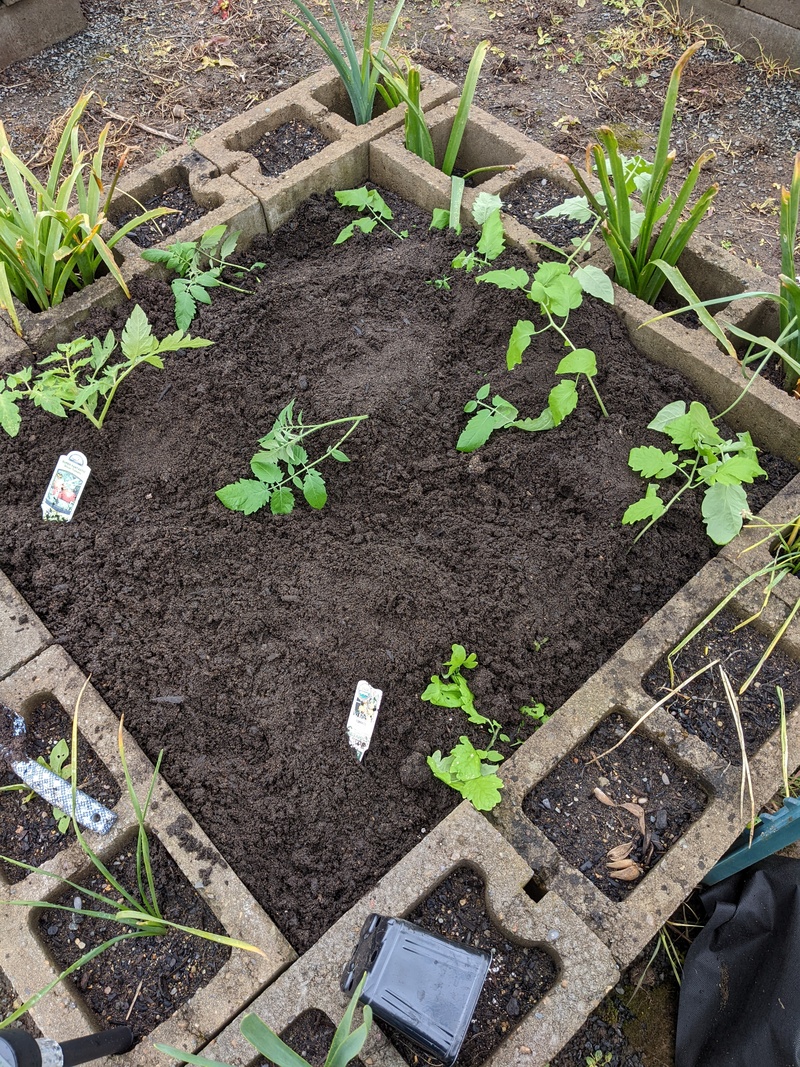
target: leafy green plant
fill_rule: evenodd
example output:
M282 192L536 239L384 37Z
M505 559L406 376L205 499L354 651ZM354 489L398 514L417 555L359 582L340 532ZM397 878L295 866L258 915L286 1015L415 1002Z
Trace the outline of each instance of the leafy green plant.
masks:
M91 948L43 988L28 998L0 1023L0 1029L9 1025L35 1005L64 979L117 943L137 938L160 936L174 929L220 944L265 955L262 950L243 941L207 931L184 926L164 918L159 907L150 855L150 845L146 826L147 816L164 751L159 754L144 803L139 801L129 770L123 741L123 716L119 723L118 746L129 801L133 810L137 826L136 855L137 889L133 891L126 888L90 846L74 816L77 794L78 723L80 702L88 684L87 678L77 699L72 724L71 748L72 824L79 845L86 859L103 878L109 889L105 894L90 890L42 867L38 867L7 857L0 857L5 862L29 872L35 871L77 891L82 898L89 898L97 903L97 909L56 904L46 900L7 900L10 906L47 909L69 912L73 915L109 920L119 924L123 932Z
M360 188L334 192L336 199L342 206L355 208L363 214L342 229L333 244L341 244L351 238L356 230L366 234L372 232L379 223L395 236L402 239L408 237L408 230L396 231L388 224L394 217L393 213L376 189Z
M607 414L593 380L597 372L595 353L588 349L575 349L562 359L556 368L556 375L567 375L576 374L575 378L566 378L550 390L546 407L536 419L518 417L519 410L497 393L488 401L491 385L485 382L477 391L475 399L468 401L464 408L466 413L474 413L459 437L456 447L459 452L473 452L487 442L494 430L514 428L529 432L537 432L556 428L578 405L578 384L582 374L594 392L603 413Z
M138 225L172 212L167 207L146 211L129 221L106 240L101 234L106 221L105 210L114 192L125 158L123 153L107 192L101 178L109 124L101 131L93 157L88 161L79 143L79 122L92 94L82 96L71 111L55 151L45 184L14 154L4 128L0 121L0 159L6 180L0 183L0 308L7 310L17 334L23 332L12 297L33 309L43 310L58 305L71 290L81 289L93 282L101 270L108 270L127 296L131 296L112 252L117 242Z
M340 1023L335 1032L323 1067L344 1067L360 1054L372 1024L372 1010L367 1004L362 1008L363 1020L360 1026L351 1031L355 1010L366 980L366 974L356 988ZM278 1035L253 1013L244 1016L240 1025L240 1033L266 1060L280 1067L310 1067L309 1063L286 1045ZM191 1054L161 1043L155 1043L155 1047L161 1052L182 1062L204 1067L230 1067L232 1066L203 1056Z
M218 490L216 496L226 508L249 515L259 510L268 503L272 514L288 514L293 510L295 501L293 487L300 490L307 503L314 509L321 509L328 499L325 482L317 467L329 458L344 464L350 461L340 447L367 415L350 416L310 425L303 424L302 412L294 413L294 399L280 412L268 434L259 441L261 448L252 458L250 464L255 479L241 479ZM333 426L347 426L346 431L316 459L310 460L306 449L301 442L314 434Z
M547 722L552 718L552 714L546 713L545 705L540 702L535 702L530 705L523 705L520 709L520 713L524 718L528 718L534 722L534 728L537 728Z
M505 235L501 215L502 201L498 196L481 191L475 199L472 211L473 220L481 229L474 249L461 251L452 261L451 266L455 269L464 269L468 274L477 269L488 269L505 249ZM441 229L446 228L452 213L445 209L434 209L430 229ZM459 224L455 228L459 233L461 228Z
M264 262L258 262L247 268L229 263L229 258L236 249L240 231L230 233L225 237L226 226L221 224L206 231L197 242L174 242L165 249L152 248L142 251L142 257L150 262L161 263L179 276L172 281L171 286L175 299L175 320L179 329L187 330L197 313L197 303L211 305L210 289L221 286L241 292L247 291L221 280L222 271L227 267L233 267L238 276L265 267Z
M450 283L452 279L450 275L443 275L439 277L426 280L426 285L431 285L438 291L451 292L451 287Z
M422 700L442 707L462 709L471 723L487 727L490 732L490 741L486 749L476 749L467 737L462 735L458 743L445 758L439 749L426 759L434 776L459 792L479 810L491 810L500 800L500 791L503 787L502 781L495 773L495 765L505 758L493 748L497 740L508 743L510 739L502 730L501 724L482 715L475 707L474 696L465 677L461 674L462 669L474 669L478 664L476 653L467 653L464 645L452 644L450 659L444 662L442 676L434 675L421 696Z
M709 536L716 544L725 545L741 530L744 516L748 514L747 496L742 484L751 483L757 476L767 476L757 461L758 450L753 444L749 433L738 433L735 440L723 440L704 404L693 401L688 409L682 400L664 406L647 428L665 434L679 451L666 451L650 445L634 447L629 453L629 466L649 481L644 498L627 507L622 519L623 524L633 524L646 520L646 524L636 537L636 542L688 491L703 489L702 516ZM674 475L683 476L683 483L666 503L659 497L657 483ZM680 459L679 452L689 453L685 459Z
M301 13L288 15L319 47L336 69L350 99L356 125L366 124L372 117L376 92L380 75L380 60L386 53L405 1L399 0L391 14L376 52L372 53L372 38L374 22L374 0L368 0L362 51L360 61L356 52L352 34L344 20L334 0L329 3L343 49L339 48L322 23L302 0L291 0Z
M633 170L620 151L614 131L605 125L597 131L598 142L587 147L587 163L591 158L602 190L602 196L596 195L589 187L580 171L564 156L592 211L601 221L600 231L613 257L617 283L646 302L654 304L666 280L659 262L674 266L692 234L709 210L719 188L715 183L704 191L684 216L704 165L715 157L712 151L701 153L674 197L665 193L666 183L675 159L675 153L669 146L681 75L688 61L705 44L701 40L690 46L677 61L671 75L662 112L654 160L647 174L637 162ZM631 199L634 190L640 195L642 212L634 211Z
M603 1067L612 1063L612 1055L609 1051L604 1052L602 1049L597 1049L592 1053L585 1057L585 1061L586 1067Z
M104 340L82 338L57 346L57 350L38 363L49 368L35 376L32 366L0 380L0 425L12 438L18 435L21 422L19 401L25 399L53 415L64 418L74 411L84 415L97 429L101 429L119 386L138 367L144 363L163 370L162 354L189 348L207 347L214 342L177 331L161 340L154 336L148 318L137 303L125 324L120 340L122 361L114 363L110 362L117 346L113 331L109 330Z

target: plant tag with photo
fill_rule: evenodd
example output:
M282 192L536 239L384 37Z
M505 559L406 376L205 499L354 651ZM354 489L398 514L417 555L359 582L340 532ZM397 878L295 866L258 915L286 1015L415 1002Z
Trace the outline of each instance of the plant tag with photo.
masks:
M369 747L383 693L381 689L374 688L366 680L360 680L357 685L347 723L347 732L350 746L356 751L357 758L360 762Z
M85 456L80 451L73 451L68 454L60 456L53 473L41 504L44 520L69 522L73 516L86 483L91 472Z

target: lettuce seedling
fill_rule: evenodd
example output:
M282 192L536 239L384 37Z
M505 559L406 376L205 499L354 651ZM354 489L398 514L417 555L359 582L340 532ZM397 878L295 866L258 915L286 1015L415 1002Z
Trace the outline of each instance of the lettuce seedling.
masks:
M487 748L483 750L476 749L466 736L461 736L458 743L445 758L439 749L426 760L434 776L459 792L479 810L491 810L499 801L503 782L494 772L494 765L503 761L504 756L492 748L498 739L507 743L511 740L503 731L500 723L479 713L475 707L474 698L467 681L461 673L461 669L474 669L478 664L477 655L467 652L464 646L456 643L451 646L451 657L443 665L442 676L434 675L420 698L437 706L462 709L470 722L488 728L491 736Z
M334 245L341 244L350 239L357 229L363 233L371 233L379 223L395 236L401 239L408 237L408 230L396 231L387 223L394 218L393 213L376 189L360 188L334 192L336 199L343 206L355 208L363 214L342 229L335 240Z
M685 492L704 488L702 514L708 535L716 544L725 545L738 534L749 511L747 496L742 484L753 482L757 476L767 476L757 460L757 450L748 432L738 433L735 440L723 440L704 404L693 401L688 409L684 401L676 401L665 406L647 427L667 435L678 451L664 451L654 446L638 446L629 451L629 466L649 481L644 497L627 508L622 519L623 525L648 520L635 539L634 544L669 510ZM676 474L683 475L684 483L666 503L659 497L657 483ZM689 452L682 461L678 452Z
M19 400L28 398L38 407L64 419L72 412L82 413L97 429L101 429L118 388L133 370L145 363L163 370L162 353L209 346L214 342L177 331L160 340L154 336L145 312L136 304L125 325L121 337L121 361L110 363L118 345L113 332L109 330L104 340L82 338L57 346L57 350L39 362L48 368L34 378L32 366L0 380L0 426L13 438L19 433L21 418L18 405ZM88 349L90 355L81 356Z
M575 349L561 360L556 368L556 375L576 374L575 379L567 378L551 389L548 397L547 406L536 419L518 417L518 409L497 393L488 403L490 384L486 383L478 389L475 399L468 401L464 408L467 413L475 412L460 435L456 447L459 452L473 452L484 444L495 430L514 427L531 433L555 428L578 406L578 381L583 374L592 388L604 415L607 414L593 380L597 372L596 357L590 349Z
M294 399L278 415L269 433L260 440L261 450L252 457L250 464L255 479L241 479L218 490L216 496L226 508L251 515L269 503L272 514L288 514L293 510L295 501L292 486L300 490L309 506L315 509L323 508L327 500L327 491L324 479L317 468L321 463L330 458L343 463L350 462L340 446L368 415L346 417L312 425L304 425L301 411L294 416ZM348 429L316 459L310 460L307 452L300 442L327 427L347 425Z

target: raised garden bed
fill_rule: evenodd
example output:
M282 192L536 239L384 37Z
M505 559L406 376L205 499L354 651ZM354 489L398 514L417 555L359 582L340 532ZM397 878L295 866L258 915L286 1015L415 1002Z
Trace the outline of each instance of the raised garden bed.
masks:
M598 386L612 414L604 420L589 394L557 433L527 436L508 432L472 457L455 453L463 403L485 378L528 413L540 411L562 349L544 336L512 377L504 369L505 342L521 308L465 276L454 278L449 294L426 283L444 274L466 238L429 234L426 214L390 198L407 242L379 232L333 249L332 241L349 217L329 199L310 202L279 235L257 240L250 256L268 262L253 295L217 291L192 328L216 345L172 357L163 374L146 371L130 381L101 435L71 419L68 446L86 451L94 472L75 523L59 529L37 522L38 476L63 449L66 424L28 412L18 441L0 443L1 460L15 472L2 506L1 564L54 634L87 670L152 758L167 745L164 774L297 949L305 949L454 804L456 796L431 779L409 775L410 763L438 747L447 750L464 730L463 719L419 702L419 694L456 639L478 652L478 705L515 731L521 705L534 697L554 710L713 554L694 507L677 508L637 546L619 518L641 487L626 465L629 448L647 439L645 425L664 403L696 394L678 375L648 362L633 348L614 310L592 303L572 315L572 332L599 354ZM350 440L353 463L329 473L330 500L324 512L247 518L229 513L213 498L215 489L244 475L259 437L292 396L310 419L368 412L371 417ZM372 750L360 766L347 748L343 725L357 678L366 677L387 691ZM174 329L167 283L142 279L133 289L160 336ZM765 457L771 483L753 493L754 508L793 474L792 465ZM85 322L88 334L121 327L130 309L122 305ZM66 565L83 576L65 592L60 579ZM652 558L670 559L670 569L652 568Z

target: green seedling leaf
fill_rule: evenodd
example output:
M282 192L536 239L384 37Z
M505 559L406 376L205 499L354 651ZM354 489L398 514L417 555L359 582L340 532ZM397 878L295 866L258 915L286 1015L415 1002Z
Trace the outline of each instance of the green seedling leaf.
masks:
M246 515L253 514L266 504L270 498L271 490L263 481L251 479L240 479L239 481L229 484L216 492L216 496L224 506L230 510L242 512Z
M454 643L451 648L451 658L443 665L448 669L444 672L446 678L459 671L462 666L473 669L479 664L475 653L467 653L465 647L460 644Z
M432 214L432 219L429 229L443 230L449 227L449 218L450 214L448 209L434 208Z
M274 490L269 497L270 509L273 515L283 515L291 513L294 507L294 496L291 489L288 485L284 485Z
M473 452L485 444L493 432L503 424L494 411L487 408L483 408L469 420L459 437L456 446L457 451L465 453Z
M307 503L314 509L318 510L324 507L327 500L327 493L324 480L316 471L312 470L307 473L302 484L302 492Z
M490 271L479 276L476 280L478 283L485 282L496 286L501 289L512 290L523 289L529 284L529 276L526 271L520 268L508 268L503 270L496 270Z
M553 427L557 427L577 406L578 402L577 386L573 380L567 380L560 383L551 390L548 396L548 408L552 417Z
M334 195L339 204L343 206L356 208L362 210L366 208L369 200L369 190L365 187L353 189L336 191Z
M481 811L490 811L501 801L500 791L504 786L502 780L495 774L490 773L481 775L461 783L459 790L466 800L470 801L475 809Z
M655 485L651 482L647 487L645 497L631 505L627 508L622 518L622 524L627 525L650 519L657 520L665 512L666 508L659 496Z
M491 387L489 383L485 383L484 385L480 387L476 393L476 399L480 400L484 400L489 394Z
M572 351L560 361L556 369L556 374L583 374L593 378L597 373L596 355L591 349L581 348Z
M456 682L443 681L438 675L433 675L420 699L438 706L452 708L461 706L462 700L462 694Z
M11 437L17 437L21 426L21 415L16 401L20 394L13 390L6 388L0 380L0 427Z
M480 238L476 247L477 252L487 260L491 262L498 258L505 248L505 240L503 226L499 211L495 211L489 215L483 224Z
M561 204L554 207L543 213L541 217L546 218L565 217L581 223L591 222L596 216L589 206L587 198L583 196L569 197Z
M502 206L502 201L500 197L482 190L477 195L473 204L472 212L473 218L477 225L481 226L493 215L501 210Z
M591 265L577 267L573 274L584 292L611 305L614 305L614 294L613 283L606 273L599 268Z
M731 484L715 483L705 491L702 506L702 514L708 535L715 544L724 545L733 539L741 530L744 517L749 515L747 497L741 485Z
M662 408L652 421L649 423L647 428L658 431L663 432L667 425L686 413L686 404L682 401L677 401L669 404Z
M265 483L270 484L281 481L282 473L280 466L273 461L271 452L259 452L254 455L250 462L251 469L258 479Z
M335 192L336 199L342 206L354 208L364 214L343 228L334 241L334 245L342 244L353 236L356 228L364 233L371 233L379 223L396 237L403 238L409 236L407 231L396 232L388 223L394 218L392 211L377 191L363 187L358 189L344 190Z
M522 362L522 356L529 346L531 339L537 332L533 323L528 320L518 320L512 330L506 356L507 366L510 371Z
M669 477L677 470L678 455L673 452L665 452L654 446L641 446L633 448L630 452L628 462L631 469L639 473L646 478L656 478L661 479Z

